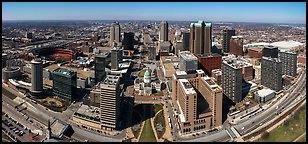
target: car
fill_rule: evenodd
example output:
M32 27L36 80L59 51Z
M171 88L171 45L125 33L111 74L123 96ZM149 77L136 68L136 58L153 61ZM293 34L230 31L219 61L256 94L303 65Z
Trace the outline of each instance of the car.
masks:
M245 128L246 127L242 127L241 130L244 130Z
M194 137L197 135L193 134Z
M263 123L258 124L261 126Z

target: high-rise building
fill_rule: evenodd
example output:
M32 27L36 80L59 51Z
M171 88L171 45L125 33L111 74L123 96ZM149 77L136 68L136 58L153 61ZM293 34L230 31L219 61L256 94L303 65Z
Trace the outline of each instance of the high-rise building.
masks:
M229 43L230 47L230 53L235 55L240 56L243 54L243 37L241 36L232 36L230 40L230 45Z
M182 40L183 50L185 51L189 51L189 45L190 37L190 33L188 32L183 32L182 35Z
M160 24L160 25L159 40L162 41L168 41L168 22L166 21L162 21Z
M207 23L203 21L199 21L198 23L191 23L190 28L190 43L189 41L190 47L190 51L195 54L204 54L211 53L212 39L212 25L211 23Z
M105 69L107 60L106 60L108 56L111 53L98 53L100 54L96 54L95 57L95 66L94 64L95 68L94 66L95 70L94 70L95 72L95 83L97 83L103 80L104 80L106 74Z
M110 45L113 46L113 42L116 42L114 43L119 44L121 40L121 30L120 26L118 22L113 22L110 28Z
M222 60L222 56L218 54L214 53L210 53L212 54L198 55L196 55L198 59L199 63L199 68L203 70L204 70L204 71L207 75L212 76L211 74L213 69L221 69Z
M195 72L198 68L198 61L197 57L190 53L180 53L180 57L179 55L180 59L179 68L181 71L186 71L184 72L190 73Z
M234 30L227 28L223 30L223 46L222 44L223 48L223 52L225 53L229 53L230 51L230 40L232 36L235 36L235 30Z
M4 53L2 53L2 68L5 68L6 66L7 57L8 55Z
M31 32L27 32L25 36L26 38L31 39L33 38L33 34Z
M269 46L265 46L263 49L263 54L261 55L265 57L278 58L278 54L279 52L278 47L277 47L270 45Z
M123 58L123 50L115 47L111 50L111 70L118 70L119 66L119 63L122 62Z
M124 35L123 44L122 44L124 48L124 50L133 50L134 46L134 33L132 32L124 32Z
M209 129L221 126L222 122L222 88L215 83L210 77L204 76L204 72L201 70L196 70L196 73L192 74L188 74L184 71L178 71L173 75L172 86L172 93L173 101L174 105L178 106L179 110L179 120L181 133L189 133L203 129Z
M264 86L276 91L280 91L282 88L282 63L278 58L262 57L261 64L261 84Z
M53 84L53 92L56 96L56 98L69 102L71 102L76 99L77 80L77 72L71 71L67 69L63 68L59 68L55 70L54 70L52 74Z
M43 65L41 60L37 58L35 60L34 58L31 62L31 92L32 95L36 96L41 94L43 90Z
M222 83L223 93L234 102L237 103L241 101L242 99L242 81L243 77L242 72L242 66L238 64L232 60L227 60L224 60L222 64Z
M297 53L295 52L287 51L281 52L283 51L279 52L279 59L281 60L282 64L282 74L292 76L294 76L292 77L296 76L297 70Z
M119 85L120 77L118 76L111 75L107 75L106 79L101 83L100 88L101 95L100 100L100 104L101 114L100 118L101 124L102 129L111 131L117 129L118 129L119 124L120 104L120 90Z

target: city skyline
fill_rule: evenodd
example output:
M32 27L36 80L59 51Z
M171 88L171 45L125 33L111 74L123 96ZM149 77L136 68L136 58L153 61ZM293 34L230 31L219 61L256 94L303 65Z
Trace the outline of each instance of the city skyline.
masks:
M2 2L3 6L2 11L2 21L9 20L158 20L181 21L195 21L199 20L223 22L246 22L289 23L306 24L306 7L304 2L268 2L264 3L258 2L234 2L230 3L214 2L194 2L190 3L186 2L108 2L89 2L91 3L83 2L31 2L24 3L22 2Z

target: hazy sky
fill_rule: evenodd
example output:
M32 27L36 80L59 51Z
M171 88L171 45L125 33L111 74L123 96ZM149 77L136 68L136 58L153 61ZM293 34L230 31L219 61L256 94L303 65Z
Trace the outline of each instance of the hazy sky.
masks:
M172 20L195 21L199 20L212 21L235 22L259 22L294 23L306 23L306 2L249 2L232 2L228 3L224 2L64 2L2 2L2 20Z

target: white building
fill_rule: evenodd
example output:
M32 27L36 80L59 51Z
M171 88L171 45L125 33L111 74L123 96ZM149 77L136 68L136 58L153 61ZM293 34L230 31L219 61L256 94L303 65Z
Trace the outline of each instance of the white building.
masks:
M257 91L254 93L254 97L257 101L265 103L263 102L265 102L275 97L275 91L272 90L267 88L264 88L264 89Z

